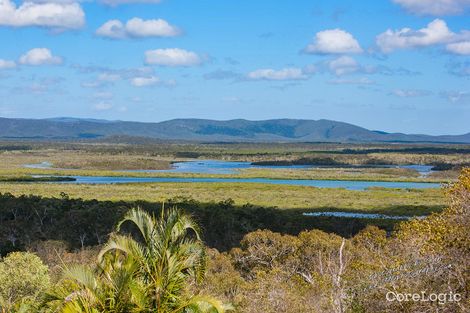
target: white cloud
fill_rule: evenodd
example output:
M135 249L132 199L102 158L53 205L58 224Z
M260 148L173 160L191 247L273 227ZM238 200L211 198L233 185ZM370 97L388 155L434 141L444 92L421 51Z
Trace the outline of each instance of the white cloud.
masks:
M312 44L310 44L305 48L305 52L309 53L324 54L340 54L355 53L359 53L363 52L363 51L358 42L353 36L353 35L343 30L339 29L329 29L331 30L326 30L316 33L315 40Z
M430 92L425 90L409 89L396 89L391 92L391 94L399 97L406 98L416 97L425 96L430 94Z
M130 38L153 37L172 37L180 34L180 30L163 19L159 19L143 20L139 18L133 18L128 21L125 24L118 20L109 20L96 30L96 34L99 36L117 39Z
M99 111L104 111L109 110L113 108L113 105L111 103L105 102L100 102L94 105L94 110Z
M463 41L461 42L457 42L449 44L446 46L446 50L452 53L463 55L470 55L470 41Z
M60 3L55 2L39 3L28 1L24 2L17 8L15 3L9 0L0 0L0 25L17 27L34 26L48 27L62 29L77 29L82 27L85 23L85 15L81 7L78 3L68 3L64 2Z
M152 76L148 77L135 77L130 80L131 84L136 87L145 87L155 85L159 83L160 81L161 80L157 77L155 76Z
M401 6L409 12L414 14L423 15L437 15L435 16L450 15L461 14L465 12L470 6L470 0L392 0Z
M161 0L101 0L100 2L107 5L111 6L115 6L123 4L142 3L157 4L161 2Z
M19 63L26 65L57 65L62 63L62 58L53 55L49 49L45 48L35 48L30 50L19 58Z
M14 68L16 67L16 63L13 61L8 60L0 59L0 70L5 69L9 69Z
M127 35L125 29L125 27L121 21L117 20L109 20L97 29L95 33L99 36L117 39L121 38L125 38Z
M154 65L171 66L192 66L201 64L202 60L200 56L193 52L182 49L176 48L172 48L170 49L163 49L149 50L145 52L145 60L146 64Z
M180 30L166 21L162 19L143 20L139 18L133 18L126 23L126 29L128 34L133 37L171 37L180 34Z
M356 62L356 60L351 57L347 56L342 56L338 58L328 62L328 66L330 71L334 73L335 75L340 76L346 74L354 73L360 69L360 65Z
M397 49L406 49L418 47L422 47L446 43L455 39L455 35L452 31L451 33L444 20L436 19L427 25L427 27L417 30L413 30L409 28L403 28L399 30L393 30L389 29L376 37L376 44L385 54Z
M259 69L251 72L247 74L247 78L254 80L295 80L306 79L307 77L300 68L285 68L280 70L268 69Z

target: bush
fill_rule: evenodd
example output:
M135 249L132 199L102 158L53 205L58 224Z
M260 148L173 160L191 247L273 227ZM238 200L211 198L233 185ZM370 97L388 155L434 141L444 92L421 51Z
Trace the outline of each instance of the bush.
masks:
M49 288L50 280L48 273L48 267L44 265L40 258L34 254L27 252L12 252L0 262L0 311L10 312L15 307L28 302L36 302L42 292Z

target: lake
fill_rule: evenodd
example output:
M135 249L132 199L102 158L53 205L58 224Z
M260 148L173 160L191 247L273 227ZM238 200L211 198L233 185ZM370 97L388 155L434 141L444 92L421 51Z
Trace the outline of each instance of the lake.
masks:
M337 168L338 166L303 165L271 166L266 166L254 165L250 162L225 161L215 160L193 160L195 161L175 162L172 165L172 169L164 170L129 170L129 172L143 172L147 173L158 172L198 173L207 174L236 174L239 170L255 168L287 169L297 169L320 168ZM432 166L428 165L370 165L369 168L402 168L416 170L420 175L425 176L432 172Z
M123 176L119 177L103 176L70 176L76 179L75 181L60 181L52 183L83 184L107 184L130 183L257 183L283 185L307 186L321 188L342 188L352 190L364 190L375 187L386 188L415 189L434 188L439 188L441 184L435 183L407 182L356 181L339 180L286 179L250 178L200 178L178 177L127 177ZM317 168L326 166L304 165L274 166L261 166L253 165L249 162L242 162L211 160L194 160L196 161L176 162L172 164L173 169L163 170L122 170L118 172L135 172L156 173L160 172L212 174L235 174L240 170L252 168L270 168L277 169L284 168L288 169ZM416 170L424 175L431 171L431 166L419 165L405 165L401 166L391 165L385 165L379 167L395 167L410 168ZM26 167L33 168L49 168L53 165L48 162L43 162L38 164L27 164Z
M370 213L362 213L348 212L334 211L329 212L319 212L303 213L304 216L321 217L338 217L345 218L378 219L386 219L403 220L407 220L412 218L416 218L421 219L425 216L400 216L380 214Z

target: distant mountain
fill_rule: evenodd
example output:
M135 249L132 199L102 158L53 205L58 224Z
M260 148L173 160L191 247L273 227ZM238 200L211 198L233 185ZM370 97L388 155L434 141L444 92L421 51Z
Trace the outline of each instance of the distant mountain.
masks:
M129 137L144 137L163 140L176 140L214 142L423 142L470 143L470 133L462 135L451 135L435 136L416 134L388 133L381 131L373 131L347 123L328 120L312 120L280 119L260 121L251 121L240 119L224 121L197 119L178 119L155 123L98 120L61 117L62 118L38 119L24 119L0 118L0 138L43 139L78 139L116 137L122 136Z

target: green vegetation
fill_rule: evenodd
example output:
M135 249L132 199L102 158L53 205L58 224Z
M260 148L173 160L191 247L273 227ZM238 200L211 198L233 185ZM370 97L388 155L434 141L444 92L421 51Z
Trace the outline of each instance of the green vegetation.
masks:
M0 143L0 257L0 313L56 313L179 312L184 313L232 311L236 313L321 313L430 312L440 308L444 312L469 312L470 244L469 240L470 170L465 168L457 181L459 169L469 162L469 145L440 145L268 144L202 144L143 142L134 144L103 142L12 142ZM101 185L50 183L60 177L73 175L120 176L235 177L246 178L317 179L455 182L440 189L407 189L373 188L364 191L250 183L152 183ZM121 170L168 168L172 162L188 158L273 162L298 162L303 159L335 163L337 168L305 169L249 169L229 175L170 173L130 173ZM462 301L439 304L435 302L387 302L384 295L390 290L401 293L425 292L430 293L452 292L462 295ZM340 211L428 217L409 221L305 216L301 214L315 211ZM395 168L369 168L366 164L427 164L439 166L441 170L423 178L414 170ZM25 168L23 164L35 164L49 161L54 168L46 169ZM39 179L31 175L49 175Z
M449 182L454 181L454 177L458 176L457 171L436 172L424 177L420 177L416 171L407 169L393 168L388 169L382 168L343 169L339 168L297 169L289 169L281 168L277 169L267 168L255 168L245 169L235 174L215 174L193 173L169 172L152 172L150 173L140 172L114 171L106 170L40 169L21 168L17 169L0 169L0 180L6 181L10 179L14 180L19 174L23 177L31 177L32 175L65 176L99 176L122 177L167 177L190 178L259 178L282 179L307 179L330 180L349 180L372 181L424 182Z
M16 197L10 194L0 194L0 220L3 224L0 228L0 256L10 252L35 247L33 251L51 253L55 250L80 249L90 246L102 244L106 241L114 225L133 207L139 206L159 216L162 203L140 201L106 201L74 199L65 194L57 198L51 198L23 195ZM283 210L252 205L235 205L231 200L204 203L184 198L166 200L165 205L177 206L192 214L201 226L205 241L209 246L225 251L237 245L244 235L258 229L266 229L295 235L303 230L315 228L349 237L353 235L369 224L376 225L391 231L398 220L378 220L325 217L308 217L301 214L311 209L295 209ZM62 241L66 246L56 244L37 247L37 241ZM428 210L423 206L422 211Z
M253 183L157 183L117 184L113 185L105 184L90 185L70 184L36 184L0 183L0 193L10 193L17 196L33 194L48 197L59 197L62 192L73 198L119 201L136 201L141 200L155 202L164 202L173 198L193 199L199 202L219 202L230 199L237 205L251 204L266 207L276 207L282 209L324 210L336 210L359 211L397 215L425 215L445 207L446 201L441 189L408 189L372 188L366 191L358 191L342 189L319 188L304 186L276 185Z
M65 278L47 297L43 306L52 312L111 312L116 313L139 312L177 313L188 312L206 312L221 313L225 312L225 306L218 300L210 296L198 294L196 295L185 293L185 286L191 282L202 283L206 266L205 249L200 239L198 228L191 218L175 209L164 211L158 219L139 209L133 209L127 213L117 226L118 231L123 223L131 221L138 229L143 242L138 242L130 236L114 233L99 253L96 268L85 266L76 266L65 270Z
M7 177L0 177L0 182L52 182L75 181L76 179L72 177L60 176L61 177L55 176L44 176L40 177L30 176L23 176L13 177L9 176Z
M304 143L290 144L219 144L158 143L140 144L138 140L136 144L98 143L81 143L35 142L14 144L10 142L0 143L0 177L10 177L40 175L63 176L86 175L90 176L177 177L221 177L299 179L362 180L439 182L455 181L462 166L470 164L469 145L427 145L411 144L407 145L347 144L310 144ZM182 161L195 158L240 161L286 164L314 163L338 166L335 168L309 169L249 169L233 175L219 175L176 173L145 173L127 172L123 170L170 169L171 162ZM422 178L417 171L397 168L369 168L375 164L424 164L436 166L441 170ZM24 164L38 164L49 161L53 168L25 168Z
M221 312L225 309L240 313L310 313L351 312L355 313L396 312L433 312L438 308L445 312L469 312L470 249L470 168L462 172L459 182L446 190L450 205L440 213L433 214L425 219L415 219L400 223L390 235L375 226L366 227L352 237L347 238L318 230L305 230L295 235L275 230L253 230L242 238L238 246L223 254L214 249L204 248L198 236L198 228L189 216L178 211L158 210L156 219L142 210L123 209L123 217L112 235L95 253L94 262L85 264L80 256L87 248L71 253L76 265L64 265L64 277L53 279L47 291L40 285L26 290L22 298L12 301L12 312L62 312L66 313L157 312ZM447 294L445 298L440 297L432 301L386 301L388 292L395 294ZM63 253L48 253L47 242L42 242L32 247L49 267L56 263ZM235 209L228 204L224 208L222 203L218 217L227 215ZM5 205L19 200L25 203L32 197L15 198L7 195ZM64 197L64 210L73 205L75 200ZM10 218L19 220L20 212L12 210ZM211 226L204 226L202 232L211 231ZM233 229L225 227L224 231L230 234ZM50 207L54 199L42 199L49 202ZM14 284L19 284L18 279L14 279ZM1 310L10 310L2 305ZM12 257L11 253L3 262ZM43 221L46 225L50 218Z
M45 292L50 286L50 279L48 273L48 267L44 265L40 258L34 254L27 252L12 252L0 262L0 312L10 312L22 306L26 308L28 303L34 303L39 301L41 293Z
M329 160L342 164L358 165L365 164L426 164L430 165L445 164L457 165L470 163L470 145L420 144L349 144L327 143L235 143L217 144L191 143L149 142L134 140L129 141L104 143L100 142L76 142L72 143L52 142L25 142L13 143L9 141L0 144L0 152L2 157L14 156L9 165L37 163L50 160L53 165L67 163L67 167L78 168L90 162L98 162L102 165L93 168L105 169L106 163L99 161L106 159L116 160L123 163L118 165L120 169L130 169L125 162L131 165L146 160L160 160L211 159L249 161L284 161L313 158ZM149 167L138 166L143 170ZM86 160L94 157L93 161Z

